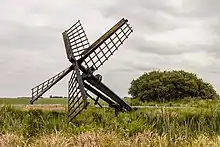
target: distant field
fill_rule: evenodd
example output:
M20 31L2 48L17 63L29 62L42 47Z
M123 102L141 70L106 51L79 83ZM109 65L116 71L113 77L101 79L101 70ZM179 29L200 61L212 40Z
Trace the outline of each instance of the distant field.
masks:
M0 104L30 104L30 100L32 99L28 98L0 98ZM38 99L35 103L36 104L67 104L67 99L63 98L42 98Z
M158 107L162 106L169 107L186 107L203 108L207 108L220 107L220 101L219 99L213 100L206 100L198 98L189 99L185 99L176 101L166 102L141 102L136 100L132 100L129 98L124 98L123 100L127 103L132 106L153 106ZM30 98L0 98L0 105L3 104L22 105L30 104ZM33 103L36 104L57 104L66 105L67 103L67 99L65 98L39 98L38 100ZM100 99L99 102L102 106L107 106L108 104ZM87 100L90 102L90 106L93 105L94 105L94 101L90 99Z
M0 98L0 105L3 104L19 105L23 105L30 104L30 102L31 98ZM39 98L38 100L33 103L36 104L63 104L63 105L67 104L67 98ZM103 105L107 105L106 104L104 101L100 100L99 99L99 103ZM87 100L90 102L92 103L90 104L94 104L94 101L90 99Z

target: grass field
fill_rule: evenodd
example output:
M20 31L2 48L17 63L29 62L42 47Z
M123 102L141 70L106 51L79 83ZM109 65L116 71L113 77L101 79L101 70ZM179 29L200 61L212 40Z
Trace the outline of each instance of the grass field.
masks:
M40 110L25 109L16 108L9 106L4 106L0 108L0 146L41 146L45 147L54 146L106 146L119 147L153 146L157 147L174 146L182 147L189 146L204 146L204 147L208 146L212 147L216 146L220 146L220 111L219 100L204 100L196 98L193 100L186 99L181 101L158 103L153 102L149 103L139 103L139 105L143 105L178 106L192 106L192 108L174 109L168 109L164 108L156 109L140 109L131 113L121 113L116 118L112 109L104 108L103 109L90 106L87 110L82 112L71 124L67 125L66 120L66 115L65 111L50 110L44 107ZM49 104L65 104L66 99L40 99L38 103ZM1 103L12 104L24 104L29 102L29 99L20 99L15 102L11 99L5 99L0 101ZM126 101L131 104L136 102L127 100Z
M200 107L204 108L217 107L220 105L220 101L219 99L215 100L206 100L199 98L190 99L192 98L186 98L182 100L175 101L169 102L143 102L145 103L135 100L133 100L129 98L124 98L125 102L126 102L132 106L162 106L173 107L171 106L177 107L175 106L182 107L194 107L198 108ZM0 104L10 104L14 105L19 104L23 105L30 104L30 98L0 98ZM56 104L67 105L67 99L65 98L40 98L33 104ZM103 105L107 105L104 101L100 100L99 99L99 103ZM89 99L92 105L94 102L93 100Z
M30 100L32 99L28 98L0 98L0 104L30 104ZM40 98L34 103L37 104L67 104L67 99L63 98Z

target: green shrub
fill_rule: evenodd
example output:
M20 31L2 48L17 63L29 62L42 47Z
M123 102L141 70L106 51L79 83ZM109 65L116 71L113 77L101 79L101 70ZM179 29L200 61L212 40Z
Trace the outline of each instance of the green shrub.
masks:
M145 73L136 79L131 82L131 85L129 89L129 94L131 94L134 98L138 98L142 101L166 101L180 99L187 97L201 97L205 99L211 99L219 97L211 84L203 81L201 78L197 78L196 74L191 73L183 71L183 70L178 71L172 70L174 71L154 71L147 73Z

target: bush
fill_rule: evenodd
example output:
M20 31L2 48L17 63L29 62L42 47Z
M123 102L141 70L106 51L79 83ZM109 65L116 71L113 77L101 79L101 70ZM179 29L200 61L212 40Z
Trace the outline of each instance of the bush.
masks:
M201 78L197 78L196 74L191 73L183 71L183 70L178 71L172 70L174 71L154 71L147 73L145 73L136 79L132 80L130 88L128 93L131 94L133 98L137 98L141 100L142 101L166 101L180 99L187 97L200 97L206 99L213 99L218 97L218 95L211 84L204 82Z

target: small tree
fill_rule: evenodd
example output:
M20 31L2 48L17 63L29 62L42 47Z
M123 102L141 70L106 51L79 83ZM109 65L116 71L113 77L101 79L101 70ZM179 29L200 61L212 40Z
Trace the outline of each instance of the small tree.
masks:
M138 98L142 101L156 101L180 99L186 97L200 97L208 99L212 99L218 97L218 95L211 84L204 82L201 78L197 78L196 74L191 73L183 71L183 70L178 71L172 70L174 71L154 71L147 73L145 73L136 79L132 80L130 88L128 93L132 95L132 97L137 98Z

